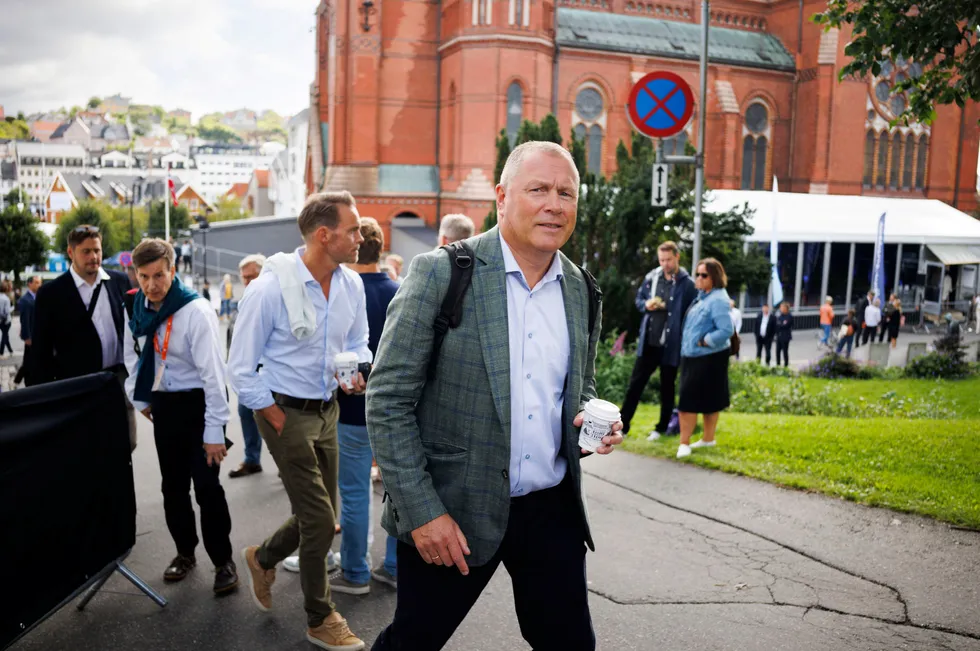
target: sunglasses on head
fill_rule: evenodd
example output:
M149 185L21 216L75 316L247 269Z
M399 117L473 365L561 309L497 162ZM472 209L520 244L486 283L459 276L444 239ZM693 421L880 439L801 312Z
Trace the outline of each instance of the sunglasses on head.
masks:
M72 232L80 234L82 233L99 234L99 228L94 226L89 226L80 226L75 228Z

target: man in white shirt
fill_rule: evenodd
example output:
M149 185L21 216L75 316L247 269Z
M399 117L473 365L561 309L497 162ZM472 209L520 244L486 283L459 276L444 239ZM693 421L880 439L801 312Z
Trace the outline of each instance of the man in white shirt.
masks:
M763 305L760 314L756 319L754 332L757 346L756 360L761 363L763 350L765 350L765 365L771 366L771 358L772 346L776 330L775 323L772 319L769 305Z
M215 567L214 592L220 594L234 590L239 583L230 541L231 519L219 475L219 466L226 454L224 427L230 417L225 385L226 372L217 319L209 303L175 278L175 254L172 245L157 238L142 241L132 253L140 289L134 300L133 314L125 333L125 355L129 376L126 382L127 393L134 406L153 422L155 442L160 465L166 521L178 553L164 572L165 581L180 582L196 564L195 549L199 541L189 492L192 481L200 512L204 546Z
M875 298L871 304L866 308L864 317L865 327L862 337L862 343L867 344L870 336L872 337L881 322L881 318L880 299Z
M358 274L342 265L357 262L358 249L363 239L354 199L347 191L312 194L297 220L305 244L292 254L277 254L268 259L259 278L249 284L241 301L229 357L230 381L242 404L253 410L259 431L280 472L294 512L264 543L243 549L253 601L262 612L272 608L271 590L277 566L299 548L299 568L307 620L306 639L322 648L358 651L365 644L353 634L333 603L327 573L327 556L334 538L338 509L338 405L334 395L339 385L345 393L363 393L364 381L359 373L352 389L337 383L335 356L343 352L356 353L360 362L372 362L364 285Z

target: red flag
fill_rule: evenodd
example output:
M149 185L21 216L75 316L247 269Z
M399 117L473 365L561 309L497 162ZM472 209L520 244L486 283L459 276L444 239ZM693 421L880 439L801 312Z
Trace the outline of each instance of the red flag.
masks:
M173 180L168 178L168 185L171 197L172 197L174 207L178 207L179 205L175 191L175 185Z

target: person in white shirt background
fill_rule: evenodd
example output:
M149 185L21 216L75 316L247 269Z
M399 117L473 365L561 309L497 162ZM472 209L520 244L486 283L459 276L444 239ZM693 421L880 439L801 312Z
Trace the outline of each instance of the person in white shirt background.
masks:
M213 588L216 594L231 592L239 584L230 541L231 519L218 469L227 452L224 428L230 415L225 386L226 373L217 318L209 303L175 277L175 252L170 244L161 239L146 239L132 253L140 289L135 298L132 317L125 331L125 358L129 376L125 385L129 400L152 422L161 473L164 510L168 527L178 553L165 570L164 579L169 582L182 581L196 565L195 549L199 543L190 496L191 483L201 512L201 527L204 546L216 570Z
M737 308L734 300L730 300L730 312L735 334L739 334L742 326L742 316L741 311ZM739 355L737 352L735 356L739 360Z
M763 350L765 350L765 363L767 366L771 365L771 361L772 345L776 334L775 321L770 312L770 306L767 304L762 306L760 315L756 319L754 332L757 346L757 351L756 360L761 363Z
M862 344L868 344L869 337L873 338L873 335L880 324L882 316L880 307L881 303L880 299L875 298L871 304L865 310L864 321L866 326L862 334Z

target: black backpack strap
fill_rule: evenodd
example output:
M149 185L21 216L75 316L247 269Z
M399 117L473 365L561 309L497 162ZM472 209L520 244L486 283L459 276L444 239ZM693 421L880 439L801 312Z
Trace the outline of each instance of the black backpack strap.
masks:
M602 292L594 276L588 270L583 267L576 265L583 274L589 294L589 337L590 339L595 326L596 320L601 312Z
M439 354L444 339L449 329L458 327L461 323L463 311L463 299L471 284L475 255L472 249L462 241L457 241L442 247L448 253L451 265L451 274L449 286L439 312L433 324L434 335L428 370L429 380L434 376L438 363Z

